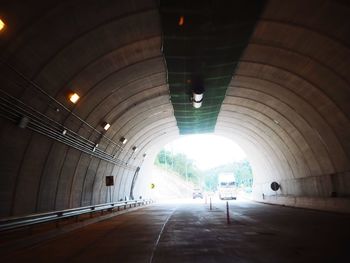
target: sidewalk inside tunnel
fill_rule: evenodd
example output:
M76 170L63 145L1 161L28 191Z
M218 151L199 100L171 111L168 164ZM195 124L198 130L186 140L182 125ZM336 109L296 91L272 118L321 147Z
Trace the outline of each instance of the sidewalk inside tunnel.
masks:
M184 202L166 202L158 203L108 219L56 237L50 240L9 253L1 255L2 262L131 262L158 263L199 262L203 263L250 262L345 262L350 259L350 230L348 226L350 215L339 214L262 204L244 200L229 201L229 223L227 220L226 201L213 200L211 207L208 201L195 199Z

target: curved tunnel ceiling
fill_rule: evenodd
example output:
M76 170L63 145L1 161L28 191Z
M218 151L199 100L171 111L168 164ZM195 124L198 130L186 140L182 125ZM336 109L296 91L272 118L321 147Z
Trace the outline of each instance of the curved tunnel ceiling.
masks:
M157 1L37 1L2 1L0 8L0 17L5 23L5 28L0 32L1 62L1 122L0 139L2 154L0 160L0 215L5 216L60 209L104 202L108 200L105 176L114 175L113 200L129 197L131 184L137 167L151 161L156 149L183 133L212 131L237 141L246 152L252 164L256 178L254 188L256 195L269 193L269 183L275 179L282 184L282 195L326 197L335 192L339 196L349 196L350 117L350 53L349 48L350 40L349 5L342 1L266 1L264 5L255 5L256 1L243 1L229 4L225 1L215 1L215 8L211 9L211 2L160 1L159 7ZM204 83L203 107L195 110L191 105L191 93ZM72 91L81 95L76 105L67 101L67 94ZM208 78L223 77L224 84L207 85ZM215 10L220 10L223 22L215 29ZM222 43L228 50L215 53ZM106 122L112 126L106 131L102 128ZM184 18L183 25L178 25L180 17ZM146 176L148 172L141 169L141 176ZM198 27L204 30L197 36ZM202 24L195 24L199 16ZM248 23L250 28L241 31ZM125 145L120 138L128 139Z

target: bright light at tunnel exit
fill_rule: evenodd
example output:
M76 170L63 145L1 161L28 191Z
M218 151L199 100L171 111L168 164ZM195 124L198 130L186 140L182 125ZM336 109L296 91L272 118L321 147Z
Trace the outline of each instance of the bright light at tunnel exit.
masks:
M165 148L166 150L171 151L175 153L183 153L195 161L196 164L199 169L204 170L208 169L225 164L230 163L241 160L246 158L246 155L242 148L233 141L224 137L211 134L202 134L198 135L186 135L166 145Z

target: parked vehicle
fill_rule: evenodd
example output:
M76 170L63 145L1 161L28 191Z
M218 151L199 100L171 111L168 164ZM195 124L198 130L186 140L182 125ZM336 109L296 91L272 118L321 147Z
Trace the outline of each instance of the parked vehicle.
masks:
M203 199L203 195L200 189L196 188L195 190L194 188L193 195L193 199L199 198Z

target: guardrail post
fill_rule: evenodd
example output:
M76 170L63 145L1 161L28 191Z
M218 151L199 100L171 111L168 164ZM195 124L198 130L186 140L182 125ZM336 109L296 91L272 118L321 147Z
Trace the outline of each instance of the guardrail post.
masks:
M59 227L60 217L63 216L63 212L58 212L57 215L58 218L56 222L56 228L58 228Z

